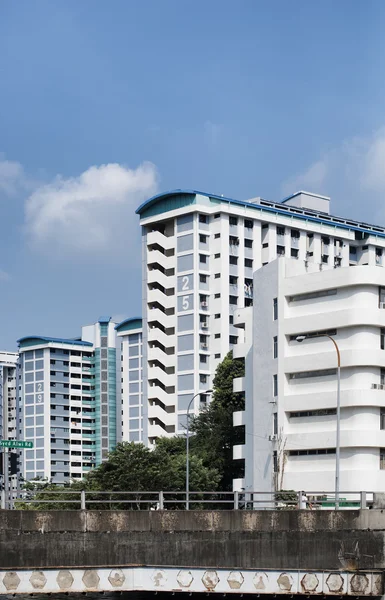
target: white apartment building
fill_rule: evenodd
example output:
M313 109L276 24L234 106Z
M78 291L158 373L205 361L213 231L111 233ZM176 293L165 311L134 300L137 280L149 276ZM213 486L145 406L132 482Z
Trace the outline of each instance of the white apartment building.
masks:
M19 405L18 384L18 353L1 351L0 354L0 439L7 440L14 440L19 439L21 421L21 417ZM1 449L1 458L3 467L8 468L8 482L9 490L16 494L18 479L16 475L11 476L10 471L10 454L16 454L20 463L20 452L16 450ZM7 459L4 462L4 453ZM4 472L3 474L3 484L4 482Z
M200 403L208 399L204 391L211 388L216 367L230 349L236 350L244 341L243 330L234 325L234 311L259 303L259 291L253 282L254 273L282 255L306 266L327 270L354 265L382 266L385 246L385 229L329 215L329 198L300 191L279 204L258 198L242 201L190 190L177 190L152 197L137 209L142 227L143 293L143 440L150 445L160 436L182 433L185 427L187 407L192 395L198 393L194 408L197 413Z
M19 346L21 374L20 387L20 401L23 408L22 439L33 442L34 447L24 451L23 475L25 479L46 478L54 483L62 484L79 478L106 459L108 452L114 448L117 440L116 353L116 340L115 323L108 317L101 317L97 323L82 328L82 337L73 339L66 339L37 336L22 337L18 342Z
M246 375L234 381L234 391L245 391L245 412L234 413L234 424L245 426L245 445L234 447L234 459L245 459L245 478L234 482L234 488L260 492L284 489L333 492L335 481L336 449L337 355L333 342L322 334L333 335L341 354L341 402L340 489L345 492L363 490L382 493L385 488L385 272L374 264L323 270L319 264L280 258L254 274L255 303L253 309L239 310L235 316L235 323L245 335L244 345L238 346L235 356L245 357ZM300 336L311 336L300 343L296 340Z
M121 427L118 427L119 433L118 441L126 441L143 442L143 412L146 407L143 402L142 394L143 390L143 361L142 338L142 319L138 317L135 317L126 319L117 325L115 327L117 339L117 352L118 356L117 361L118 366L117 371L117 389L120 394L120 405L117 410L117 425L119 425L119 413L121 417Z

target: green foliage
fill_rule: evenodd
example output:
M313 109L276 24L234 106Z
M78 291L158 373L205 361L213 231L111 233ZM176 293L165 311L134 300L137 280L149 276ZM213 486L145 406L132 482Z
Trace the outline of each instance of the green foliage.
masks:
M214 389L212 402L196 417L192 420L191 429L195 434L191 441L192 452L201 458L204 465L214 468L220 473L219 490L224 491L231 491L233 478L239 477L239 466L233 459L233 446L244 442L244 432L241 427L233 428L233 411L244 410L244 398L239 394L233 392L233 378L244 376L244 361L233 359L232 352L229 352L222 362L218 365L213 383Z

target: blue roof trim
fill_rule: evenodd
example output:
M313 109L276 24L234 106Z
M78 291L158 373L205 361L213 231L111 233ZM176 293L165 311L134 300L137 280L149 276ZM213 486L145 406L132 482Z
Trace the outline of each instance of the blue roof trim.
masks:
M123 326L135 321L140 321L142 324L142 317L132 317L124 320L115 326L115 330L117 330Z
M43 341L48 343L52 342L53 343L61 343L74 345L78 345L90 347L94 345L90 342L59 338L54 338L42 336L36 336L32 335L30 336L26 336L16 340L19 345L29 340L38 340Z
M267 204L259 204L230 198L196 190L184 190L180 189L159 194L142 203L135 212L140 215L146 209L167 197L181 194L188 195L200 195L227 203L242 206L246 206L258 210L283 215L294 218L341 229L364 232L377 237L385 238L385 228L380 226L373 225L366 223L362 223L341 217L315 211L311 209L287 206L286 209L278 207L282 203L260 200ZM348 220L350 224L339 222ZM317 215L322 213L322 217ZM313 217L310 213L314 213Z
M103 316L99 318L98 322L101 324L109 323L111 321L111 317L107 316Z
M135 214L140 214L146 209L155 204L160 200L166 197L171 196L182 194L187 195L192 195L201 194L210 197L214 197L214 195L209 194L201 192L194 190L188 190L176 189L165 193L161 193L154 196L148 199L144 202L136 209Z

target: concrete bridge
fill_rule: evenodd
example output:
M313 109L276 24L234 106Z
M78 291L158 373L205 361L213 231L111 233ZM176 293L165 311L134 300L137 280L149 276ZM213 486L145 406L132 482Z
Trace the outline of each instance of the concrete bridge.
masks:
M124 511L0 511L0 594L112 591L133 591L198 592L228 594L279 594L313 596L382 596L384 592L383 575L385 568L385 512L375 509L343 511Z

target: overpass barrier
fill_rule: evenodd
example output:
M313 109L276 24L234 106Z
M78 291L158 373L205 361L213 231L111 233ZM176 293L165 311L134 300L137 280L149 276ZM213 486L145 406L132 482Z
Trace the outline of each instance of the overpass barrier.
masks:
M359 491L340 492L338 503L333 492L320 491L310 492L297 491L261 492L242 492L238 491L230 492L189 492L188 497L185 491L96 491L63 489L63 490L42 490L32 492L26 491L22 492L20 498L13 500L7 499L4 491L1 492L1 509L35 509L40 508L44 510L58 509L81 510L189 510L219 510L223 509L244 510L329 510L333 509L346 510L366 509L375 507L380 503L382 508L382 494Z

